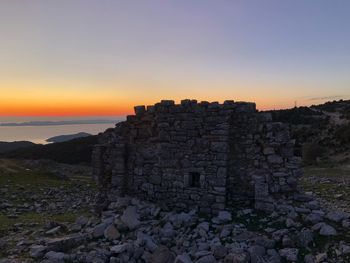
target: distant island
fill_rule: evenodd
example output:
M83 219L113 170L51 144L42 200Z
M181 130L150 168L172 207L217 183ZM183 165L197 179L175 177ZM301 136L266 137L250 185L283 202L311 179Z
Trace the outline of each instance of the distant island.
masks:
M49 142L55 143L60 142L71 141L69 140L85 137L92 136L92 134L87 133L83 132L79 132L81 133L66 135L61 135L52 137L47 139L46 141Z
M12 122L4 123L0 123L0 126L46 126L65 125L71 125L90 124L99 124L110 123L114 123L118 122L118 120L104 119L101 119L97 120L83 120L63 121L36 121L22 122L16 123Z

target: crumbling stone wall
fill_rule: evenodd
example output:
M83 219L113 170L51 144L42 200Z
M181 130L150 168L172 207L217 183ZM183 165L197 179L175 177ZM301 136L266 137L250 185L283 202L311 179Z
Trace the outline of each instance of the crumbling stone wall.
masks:
M120 195L131 195L143 199L163 203L168 207L183 210L198 207L202 213L214 213L228 206L238 205L242 202L250 202L260 209L271 210L280 199L287 199L297 191L296 179L300 174L298 159L293 154L293 143L290 139L287 127L279 123L272 123L269 114L257 112L253 103L226 101L222 104L205 102L198 103L194 100L183 100L178 106L172 101L162 101L152 106L135 106L135 115L129 116L125 122L118 123L114 129L110 129L100 135L100 144L96 146L93 155L94 174L99 185L101 194L110 201Z

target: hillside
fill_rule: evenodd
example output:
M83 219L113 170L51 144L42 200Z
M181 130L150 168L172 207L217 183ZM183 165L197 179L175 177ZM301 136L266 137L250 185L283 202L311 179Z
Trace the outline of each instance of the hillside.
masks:
M290 124L293 138L295 138L300 151L306 164L312 164L317 162L340 163L346 163L350 162L350 100L341 100L324 103L320 105L313 105L309 107L300 107L291 109L271 111L274 121L282 122Z
M35 144L31 146L25 148L21 148L11 151L0 153L0 157L4 158L23 159L48 159L63 163L72 164L76 164L81 163L90 164L93 145L97 144L97 136L89 136L87 137L79 138L64 142L60 142L51 144L43 145Z
M32 146L36 145L34 143L27 141L16 141L14 142L0 142L0 153L2 153L19 149L19 148L23 148Z

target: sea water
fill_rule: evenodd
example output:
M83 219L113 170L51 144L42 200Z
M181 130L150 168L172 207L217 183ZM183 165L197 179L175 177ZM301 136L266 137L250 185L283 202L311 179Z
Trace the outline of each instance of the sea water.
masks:
M81 132L85 132L94 135L104 131L109 128L114 127L116 123L122 120L122 118L115 118L115 120L111 120L110 123L102 123L58 125L51 125L29 126L0 126L0 141L10 142L15 141L30 141L36 143L47 144L46 139L54 136L65 135L73 134ZM84 120L88 120L92 119L96 120L98 118L88 117L83 118L79 117L72 117L68 118L60 117L51 118L45 117L0 117L0 123L18 123L34 121L65 121Z

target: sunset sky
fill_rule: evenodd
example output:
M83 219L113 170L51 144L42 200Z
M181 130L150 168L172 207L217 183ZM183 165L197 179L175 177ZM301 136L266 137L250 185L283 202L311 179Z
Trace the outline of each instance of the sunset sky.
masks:
M226 99L255 101L259 109L285 108L294 106L295 101L300 105L317 104L331 99L350 99L350 1L346 0L201 0L144 0L140 1L120 0L52 0L1 0L0 8L0 115L124 115L132 112L135 104L152 104L162 99L173 99L177 101L186 98L221 102Z

